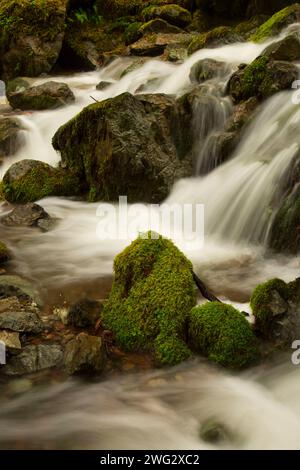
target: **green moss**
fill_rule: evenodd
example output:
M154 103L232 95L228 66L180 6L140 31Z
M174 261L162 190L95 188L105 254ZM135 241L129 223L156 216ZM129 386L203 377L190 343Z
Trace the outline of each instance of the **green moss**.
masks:
M81 185L77 177L72 176L61 169L56 169L49 166L49 165L38 162L39 164L26 172L23 176L15 180L10 178L10 170L4 175L3 182L3 191L5 199L12 203L20 203L33 202L46 197L53 196L71 196L78 194Z
M267 21L260 26L254 35L251 36L250 40L257 42L262 42L270 37L277 35L280 31L290 23L294 22L293 20L289 22L289 17L294 14L299 16L299 5L295 4L297 5L292 5L285 8L281 10L275 14ZM295 22L297 18L295 16Z
M145 21L149 21L155 18L160 18L165 20L172 24L179 26L185 26L192 21L192 17L189 11L176 4L169 4L165 5L151 5L144 9L141 15Z
M10 253L8 249L4 243L0 241L0 264L7 262L11 257Z
M254 60L251 64L246 67L244 74L243 82L244 96L248 98L256 95L258 90L262 83L262 82L266 80L268 59L267 57L262 56Z
M143 23L137 21L128 25L125 30L123 35L124 39L126 45L132 44L132 43L137 41L141 36L141 34L140 29Z
M250 364L258 358L258 350L254 334L251 326L242 313L238 311L230 305L217 302L210 302L198 307L193 308L190 315L189 334L193 347L200 353L208 357L208 359L223 366L237 369L242 368Z
M283 300L287 301L293 297L294 293L293 294L294 285L293 283L287 284L281 279L272 279L257 286L253 292L250 302L251 308L256 321L256 328L264 337L268 337L270 326L274 317L271 305L274 304L274 292L277 292Z
M156 360L160 365L170 365L179 363L191 354L184 341L187 316L191 308L195 305L196 296L191 264L172 242L155 234L156 238L151 238L151 231L142 238L140 237L116 257L114 264L115 277L112 289L103 309L103 320L105 327L115 332L117 342L124 350L140 352L145 351L153 353Z
M189 46L188 51L189 55L192 54L198 50L208 47L214 47L218 45L223 45L228 42L233 42L238 39L233 29L229 27L225 26L220 26L210 31L196 36L191 42Z

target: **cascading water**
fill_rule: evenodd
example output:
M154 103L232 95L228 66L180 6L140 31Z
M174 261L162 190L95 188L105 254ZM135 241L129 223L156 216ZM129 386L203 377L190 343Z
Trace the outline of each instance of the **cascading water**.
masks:
M129 448L277 448L299 448L300 410L296 400L299 378L296 369L288 369L289 359L283 358L284 366L276 366L268 372L257 370L239 377L231 377L201 363L188 363L172 371L145 374L137 383L137 376L90 385L75 382L47 387L47 392L38 389L4 404L0 412L0 418L6 432L0 439L0 448L21 441L27 448ZM208 281L215 292L230 302L245 302L254 286L260 281L278 276L288 281L299 275L299 259L282 257L265 258L264 245L278 192L287 168L299 150L300 140L299 132L300 110L291 100L292 92L283 92L268 100L243 136L242 141L229 161L206 175L178 181L168 199L169 204L200 203L205 204L205 246L200 250L196 243L188 253L195 266ZM8 228L1 236L12 249L18 270L46 290L60 292L64 285L81 284L111 275L113 258L129 241L100 241L96 236L98 205L56 198L39 201L48 213L59 220L51 231L44 233L30 229ZM241 62L250 63L267 45L246 43L199 51L180 66L152 60L122 77L122 72L132 63L127 59L118 59L102 70L68 77L56 77L71 86L76 98L75 104L58 110L24 114L17 116L23 126L25 143L17 155L7 159L1 169L2 175L13 162L26 158L38 159L54 165L60 161L51 144L51 139L56 129L93 101L113 97L123 92L151 92L181 95L189 88L189 70L198 60L208 58L224 61L234 68ZM203 149L198 148L198 172L205 174L211 153L210 138L215 131L221 130L232 104L217 92L213 97L213 120L207 128L203 125L205 117L200 109L195 108L195 130L206 139ZM211 447L200 438L200 428L208 419L220 422L228 431L228 438ZM103 91L94 90L100 80L111 81L111 85ZM8 210L6 204L1 204L0 213Z

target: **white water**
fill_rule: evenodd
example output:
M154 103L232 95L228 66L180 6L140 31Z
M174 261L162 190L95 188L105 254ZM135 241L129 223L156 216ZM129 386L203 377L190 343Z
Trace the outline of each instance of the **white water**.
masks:
M49 387L43 392L38 390L10 402L0 409L0 417L5 434L0 443L22 441L29 447L71 448L207 448L208 444L199 439L199 428L208 419L213 418L225 425L235 438L218 447L237 448L300 448L300 411L297 399L299 375L296 367L289 369L289 357L283 359L283 365L237 377L228 376L203 364L185 364L177 371L160 372L91 385L71 383ZM264 243L272 210L271 205L284 173L300 145L300 110L291 101L291 92L285 92L275 96L264 104L259 115L249 128L231 160L204 177L191 178L177 183L167 201L171 203L205 203L205 244L201 249L197 242L187 251L196 268L218 294L242 308L256 283L278 276L288 281L299 275L300 258L265 257ZM97 205L55 198L50 198L40 202L49 214L61 220L48 234L26 229L8 229L4 235L14 254L16 270L32 279L44 289L59 289L65 284L97 280L99 286L101 277L111 276L113 258L129 241L100 241L96 235L97 220L96 213ZM178 66L153 60L122 78L121 73L131 62L120 58L103 70L69 77L54 77L70 85L75 94L76 104L58 110L27 114L19 117L24 126L25 146L1 168L2 174L14 162L24 158L34 158L55 165L60 159L51 146L51 139L57 128L94 100L90 96L100 100L128 91L134 94L143 84L148 92L160 92L180 95L188 89L190 67L203 57L227 61L234 69L240 62L250 63L266 45L233 44L217 49L199 51L182 65ZM100 80L113 81L112 85L102 92L94 90ZM7 211L4 203L0 211Z

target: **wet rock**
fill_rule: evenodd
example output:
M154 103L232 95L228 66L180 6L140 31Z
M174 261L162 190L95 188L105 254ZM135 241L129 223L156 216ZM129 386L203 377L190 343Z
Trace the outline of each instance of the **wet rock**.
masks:
M10 252L4 243L0 241L0 264L1 264L5 263L11 259L11 256Z
M99 318L100 318L100 314L102 309L102 303L100 302L89 299L83 299L74 304L70 306L66 318L66 324L76 327L83 328L88 327L94 325Z
M38 292L32 284L28 281L16 275L0 275L0 300L14 296L21 300L30 300L34 302L38 305L42 305L42 301Z
M188 57L187 47L184 47L180 45L173 45L175 46L169 45L167 46L164 53L164 58L169 61L172 62L184 62Z
M223 76L230 71L227 63L223 62L217 61L213 59L204 59L195 63L192 67L190 73L190 79L192 83L201 83L210 79Z
M7 329L12 331L37 334L43 331L44 327L42 322L40 318L37 313L33 312L25 311L18 311L16 312L12 311L8 311L0 314L0 329Z
M298 78L298 70L296 66L288 62L280 61L273 61L264 56L260 56L249 65L244 68L241 68L229 79L228 90L234 101L237 103L243 100L247 100L251 97L256 97L260 99L266 98L280 91L291 88L292 84Z
M77 191L80 191L81 185L80 181L75 177L73 177L71 172L66 173L62 168L54 168L43 162L32 160L21 160L10 167L5 174L3 178L3 192L6 200L12 203L24 203L33 202L43 198L51 196L65 196L76 195Z
M299 182L296 182L294 187L291 187L290 189L282 198L277 211L273 219L269 235L268 244L271 249L275 251L292 255L296 255L300 253L300 191Z
M53 81L48 82L40 85L29 87L22 91L11 92L7 92L7 97L10 104L14 109L29 110L38 110L55 109L73 102L75 99L74 94L66 84Z
M3 372L8 375L21 375L30 374L42 370L61 366L63 361L63 353L61 347L55 344L49 345L43 344L45 345L30 345L23 348L20 353L11 357L8 364L3 368Z
M216 132L211 135L209 145L212 150L209 165L206 169L207 173L211 171L218 166L228 160L233 153L239 142L239 135L235 132Z
M188 47L189 44L192 38L192 35L183 33L184 34L164 34L161 33L157 34L152 34L144 37L134 43L130 47L130 51L132 55L145 56L158 56L164 53L166 47L171 45L174 46Z
M144 65L149 59L148 57L136 57L131 59L133 59L133 60L131 64L127 67L126 67L124 71L122 72L121 77L122 78L126 75L138 69Z
M4 312L11 311L16 311L21 310L21 304L19 300L16 296L13 296L11 297L0 299L0 314Z
M8 117L0 117L0 165L2 160L6 157L15 154L22 144L22 140L20 136L20 131L22 127L18 120L14 118Z
M250 122L259 104L259 100L255 97L252 97L247 100L240 103L236 106L233 113L230 117L226 124L225 130L228 132L238 131L242 129L246 125Z
M191 133L190 118L175 98L160 94L131 96L128 92L116 97L87 107L78 115L58 130L53 139L53 147L61 153L62 163L66 171L75 171L81 182L85 181L89 191L88 200L118 200L119 195L126 194L129 201L160 202L168 195L171 187L177 179L192 174L192 161L189 153L191 148L192 140L187 137ZM76 156L73 151L75 145L77 150Z
M209 420L201 426L200 433L200 438L204 441L213 444L218 444L226 442L230 442L232 438L231 433L224 425L213 420Z
M292 343L295 339L299 339L300 329L300 319L299 315L300 307L300 277L293 282L287 283L279 279L273 279L257 286L252 294L250 303L255 319L255 326L259 335L266 339L273 341L279 346L285 346L290 348Z
M171 24L181 27L185 27L191 22L192 18L191 13L187 10L178 5L172 4L171 5L151 6L145 9L142 14L145 20L148 21L155 18L159 18L166 21Z
M174 25L170 25L168 22L158 18L150 21L144 24L140 27L139 31L143 37L144 36L153 33L166 33L164 34L172 33L176 34L177 33L181 33L184 31L183 30Z
M36 204L32 203L27 203L29 204L20 205L16 207L10 212L4 216L0 219L2 224L9 227L14 226L39 226L40 221L47 219L50 219L50 217L42 207Z
M104 90L113 84L112 82L105 81L101 81L101 83L100 81L98 85L97 83L96 89L101 91Z
M290 34L283 39L279 41L275 42L270 45L263 51L261 55L273 60L286 61L295 61L300 60L300 39L299 34L295 33Z
M86 333L80 333L75 339L68 342L65 349L64 356L64 364L66 372L70 375L82 372L94 372L98 373L102 371L105 365L105 349L101 338L99 337L87 335Z
M0 342L4 343L6 347L7 350L12 350L12 351L21 349L21 345L20 341L19 334L18 332L12 331L0 330ZM1 319L1 314L0 317Z
M195 36L190 43L188 50L189 55L194 54L197 50L207 48L213 48L218 47L222 45L234 43L243 41L243 38L232 29L232 28L224 26L220 26L208 32Z
M43 73L49 73L57 59L62 45L65 27L66 6L67 2L63 0L45 0L42 2L33 2L30 0L26 0L15 2L9 0L1 1L0 10L0 24L9 25L9 27L3 27L3 33L0 40L0 72L5 79L12 78L18 76L37 76Z

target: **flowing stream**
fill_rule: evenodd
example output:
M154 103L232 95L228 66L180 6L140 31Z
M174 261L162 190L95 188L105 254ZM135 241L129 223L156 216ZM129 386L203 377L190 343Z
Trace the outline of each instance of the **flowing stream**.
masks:
M297 399L300 377L297 367L290 365L290 357L283 356L280 364L256 369L240 376L231 376L200 361L193 361L173 370L111 379L95 384L84 384L75 381L39 388L7 402L1 407L0 418L5 433L0 438L0 448L11 442L23 442L30 448L210 448L199 435L202 424L211 419L221 423L229 432L214 448L300 448L300 407ZM262 105L256 118L245 131L241 142L229 161L207 174L179 181L174 187L166 202L173 204L205 204L205 243L200 246L198 240L187 248L178 241L178 245L193 261L195 268L221 298L248 310L247 301L254 286L276 275L289 282L299 275L300 259L266 254L265 246L275 197L286 171L300 147L300 108L292 102L292 90L277 94ZM88 293L88 286L98 292L106 290L101 285L111 278L113 258L129 241L99 240L96 234L98 205L59 198L49 198L39 202L51 216L60 219L52 231L44 233L30 229L7 228L0 238L6 241L14 254L14 270L37 283L44 294L57 299L62 291L66 297L74 285ZM122 77L122 73L131 63L131 59L117 59L102 70L77 75L53 77L71 86L76 98L75 104L57 110L22 114L18 118L24 127L23 136L26 142L18 154L6 160L0 171L2 175L11 164L24 158L37 159L56 166L60 158L51 145L51 138L57 129L95 99L100 100L116 96L124 92L163 93L181 95L189 88L189 70L199 59L210 58L225 61L232 72L241 62L250 63L265 48L266 44L243 43L199 51L180 66L153 59ZM214 107L208 109L211 121L207 130L202 125L206 117L201 109L195 112L194 125L197 133L206 132L208 141L199 149L197 170L201 172L212 150L209 144L209 133L221 129L231 108L229 100L216 93ZM102 80L109 81L111 85L103 91L97 91L94 86ZM9 209L2 202L0 215ZM45 77L35 83L41 83L50 79Z

